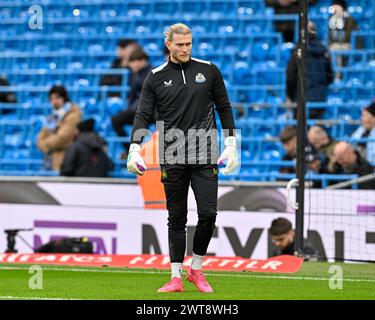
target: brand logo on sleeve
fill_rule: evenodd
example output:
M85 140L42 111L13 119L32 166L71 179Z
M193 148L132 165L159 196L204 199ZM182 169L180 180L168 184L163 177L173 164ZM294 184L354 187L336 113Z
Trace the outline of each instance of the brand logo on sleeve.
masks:
M161 179L163 180L167 178L168 177L167 173L165 169L164 168L161 172Z
M219 171L217 168L212 168L213 175L218 175Z
M206 81L206 79L202 73L198 73L195 78L195 81L198 83L202 83Z
M173 85L172 80L168 80L170 81L164 81L165 88L166 87L174 86Z

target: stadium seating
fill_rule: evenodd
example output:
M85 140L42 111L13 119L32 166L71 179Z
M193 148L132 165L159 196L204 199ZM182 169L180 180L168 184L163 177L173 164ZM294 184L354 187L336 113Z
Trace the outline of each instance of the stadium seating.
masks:
M0 87L0 92L12 91L16 93L18 104L0 104L0 110L11 109L10 113L2 115L0 126L0 173L6 175L54 175L58 173L43 170L43 156L36 148L35 141L40 125L40 117L50 112L47 93L52 84L62 83L67 87L72 99L80 105L86 118L93 117L97 120L97 130L108 140L109 154L116 164L112 176L134 178L124 170L124 161L119 159L124 139L116 136L111 126L110 117L124 107L129 88L127 83L110 91L120 91L121 99L107 98L108 87L99 87L99 80L102 74L117 73L126 74L126 71L109 70L118 40L124 38L135 38L146 50L154 67L163 63L163 32L166 27L178 21L184 22L191 26L194 36L193 56L213 61L222 71L234 109L238 128L242 130L242 167L240 175L224 179L265 180L276 180L290 178L278 173L279 167L295 165L281 161L283 150L276 138L284 126L296 124L293 120L289 120L283 104L285 100L285 69L295 44L283 42L281 34L275 31L274 22L284 20L297 21L297 15L275 15L274 10L265 6L265 0L157 0L153 1L137 0L85 0L75 1L39 0L0 0L0 75L5 75L12 87ZM364 49L355 49L332 53L334 71L342 73L342 78L330 86L327 102L308 104L308 108L324 108L326 112L324 118L333 137L339 139L348 138L359 123L361 110L375 95L375 21L373 17L375 6L373 1L355 0L350 2L349 11L360 25L360 30L353 33L351 42L354 49L359 38L364 39ZM319 0L316 5L310 8L310 18L318 24L319 37L326 43L328 36L329 0ZM43 11L43 29L30 29L29 24L29 8L38 3ZM331 181L344 180L349 176L313 176L325 186ZM336 60L339 55L348 61L345 67L338 66ZM309 125L316 123L310 119Z

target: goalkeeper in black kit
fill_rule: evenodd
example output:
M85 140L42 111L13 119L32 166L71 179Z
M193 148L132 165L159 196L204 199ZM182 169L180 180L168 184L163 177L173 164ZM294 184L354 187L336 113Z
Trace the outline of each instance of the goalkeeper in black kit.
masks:
M127 164L128 171L140 175L147 169L144 161L140 155L141 134L152 120L155 108L158 116L157 127L159 135L159 159L162 172L161 177L166 196L168 213L168 235L172 277L158 292L183 292L182 269L186 246L187 200L190 183L194 193L197 205L198 221L193 241L193 258L191 267L187 270L186 279L194 284L200 292L214 292L201 271L203 260L214 230L217 212L218 178L218 164L227 164L219 171L225 175L230 174L239 167L239 161L234 133L235 129L232 110L222 76L218 68L210 62L191 58L192 42L192 33L188 26L179 23L171 26L166 32L165 43L170 53L169 61L149 72L143 86L141 96L133 126ZM218 114L225 136L225 147L219 158L215 116L215 108Z

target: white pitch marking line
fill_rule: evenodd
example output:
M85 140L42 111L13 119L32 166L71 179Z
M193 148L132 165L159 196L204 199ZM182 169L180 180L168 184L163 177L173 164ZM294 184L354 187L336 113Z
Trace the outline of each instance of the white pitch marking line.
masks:
M0 296L0 300L3 299L20 300L81 300L83 299L67 298L63 298L53 297L49 298L45 297L27 297L9 296Z
M116 273L127 273L150 274L169 274L169 271L153 271L147 270L143 271L139 270L113 270L109 269L105 270L94 269L74 268L57 268L43 267L42 266L43 270L52 271L62 271L77 272L81 272ZM274 276L243 274L220 274L205 272L205 275L209 276L226 277L238 277L249 278L272 279L278 279L297 280L320 281L328 281L330 278L308 277L284 276ZM360 279L344 278L343 281L350 282L366 282L375 283L375 279ZM4 266L0 266L0 270L24 270L29 267Z

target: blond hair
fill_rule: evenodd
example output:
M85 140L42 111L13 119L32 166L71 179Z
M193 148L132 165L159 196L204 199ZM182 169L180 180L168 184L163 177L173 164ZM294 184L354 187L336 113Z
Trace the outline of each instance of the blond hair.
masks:
M186 25L182 23L176 23L178 24L171 25L165 32L165 41L172 41L173 39L173 35L176 34L192 34L192 33L189 27Z

